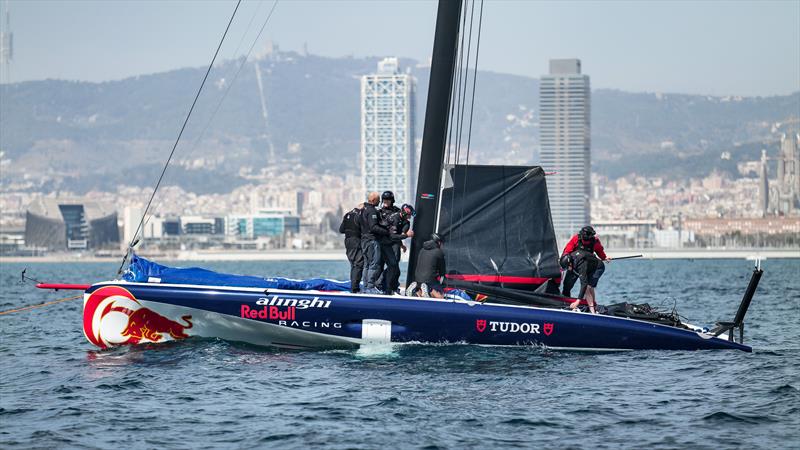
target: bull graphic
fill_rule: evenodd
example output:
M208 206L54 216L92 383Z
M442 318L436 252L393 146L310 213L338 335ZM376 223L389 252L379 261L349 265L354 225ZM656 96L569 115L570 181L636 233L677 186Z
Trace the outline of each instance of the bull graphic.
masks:
M485 331L487 323L486 320L482 319L477 319L476 322L476 329L481 333Z
M167 339L182 339L190 337L186 330L193 327L192 316L188 315L182 316L180 321L174 321L144 306L126 288L111 285L101 287L88 295L84 302L83 321L84 334L91 343L101 348L107 348L111 346L129 344L137 344L141 342L161 342Z
M140 308L131 314L126 327L121 334L129 337L129 342L133 343L137 343L141 340L147 340L153 342L158 342L162 340L164 334L168 334L174 339L183 339L189 337L185 332L185 329L192 328L191 316L187 315L180 317L187 325L171 320L153 311L146 308Z

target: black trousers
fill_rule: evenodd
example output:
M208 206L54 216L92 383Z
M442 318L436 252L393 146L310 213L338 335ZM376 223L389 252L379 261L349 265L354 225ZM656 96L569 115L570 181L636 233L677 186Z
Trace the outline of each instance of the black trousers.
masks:
M401 242L396 242L391 245L395 256L395 260L397 263L397 269L395 272L393 277L389 278L385 275L386 271L384 266L388 265L384 259L379 269L379 276L375 285L379 287L385 292L395 292L399 287L399 281L401 273L400 274L399 264L401 260Z
M576 282L580 277L574 270L569 270L569 269L565 271L563 279L562 294L565 297L571 297L571 291L574 286ZM577 298L581 298L583 293L585 292L585 288L582 284L581 292Z
M392 244L384 244L380 244L381 259L382 263L380 267L380 275L376 282L377 286L387 293L395 292L399 288L400 268L399 270L400 243Z
M564 275L563 284L562 295L566 297L570 297L570 292L579 278L581 282L580 292L576 298L583 298L586 291L587 286L596 286L599 278L603 274L605 267L603 263L596 258L586 258L577 264L577 268L571 270L567 270Z
M362 276L364 261L361 245L361 241L360 237L349 237L345 239L345 244L346 254L351 268L350 272L351 292L358 292Z

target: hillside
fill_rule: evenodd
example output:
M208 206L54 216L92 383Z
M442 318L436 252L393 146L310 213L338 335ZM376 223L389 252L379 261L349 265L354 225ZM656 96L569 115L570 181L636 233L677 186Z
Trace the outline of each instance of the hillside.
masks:
M360 98L359 76L374 71L378 58L330 58L286 52L246 64L213 121L208 120L235 73L237 61L227 61L216 66L176 154L177 166L169 172L166 182L199 192L220 192L244 183L240 173L268 166L270 141L278 163L301 163L322 172L356 173L359 154ZM4 154L3 187L25 178L32 189L113 189L120 184L151 185L169 151L203 74L203 68L189 68L101 83L48 80L2 85L0 107L0 146ZM774 123L787 123L796 128L800 114L800 92L789 96L762 98L724 98L689 95L630 93L612 90L596 90L592 99L593 170L612 176L634 173L670 176L701 175L715 168L731 171L737 161L755 159L763 143L775 137ZM480 72L476 97L471 161L531 163L537 159L537 129L538 79L487 72ZM421 138L429 70L410 60L400 60L417 79L417 137ZM267 123L262 115L255 63L260 67L268 113ZM723 150L732 153L730 161L718 158Z

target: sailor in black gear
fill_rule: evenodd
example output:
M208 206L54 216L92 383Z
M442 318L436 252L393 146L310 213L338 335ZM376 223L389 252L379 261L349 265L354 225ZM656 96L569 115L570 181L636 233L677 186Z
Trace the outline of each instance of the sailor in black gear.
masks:
M389 235L379 238L381 257L381 264L378 271L379 272L376 285L387 294L395 291L391 289L391 280L396 278L399 280L400 271L399 266L400 257L399 246L395 252L395 244ZM380 225L388 230L390 227L390 217L401 210L394 205L395 199L394 195L392 191L384 191L381 196L382 206L379 210Z
M360 291L360 285L364 263L363 253L361 245L361 212L365 204L362 204L345 214L339 228L339 232L345 235L345 244L346 254L351 267L350 274L351 288L351 292L356 293Z
M572 288L577 280L581 279L581 290L577 298L586 298L590 311L594 312L594 289L597 285L599 279L606 267L601 260L608 261L608 257L605 253L602 244L591 226L585 226L569 241L565 247L560 260L561 265L565 268L562 295L569 297ZM570 305L571 310L577 308L579 304L579 299Z
M377 192L371 192L361 212L361 219L360 223L361 231L361 239L362 251L364 259L364 274L365 292L370 293L378 293L376 286L376 282L379 275L379 270L382 260L382 256L380 240L389 236L388 228L380 225L379 213L376 207L378 204L380 196Z
M389 237L391 242L392 250L398 264L398 269L394 272L392 277L386 277L385 282L386 284L385 291L393 293L397 292L399 288L399 280L400 276L399 263L401 259L401 252L405 252L406 248L403 242L406 238L413 237L414 233L410 229L410 218L415 215L415 210L411 205L403 204L397 211L389 216L387 220L390 234Z
M415 281L410 284L407 291L407 295L413 295L418 284L420 285L420 293L424 296L429 296L437 298L444 298L444 288L443 283L446 272L446 266L444 253L442 249L443 244L443 240L437 233L433 233L430 240L424 243L418 257L414 277Z

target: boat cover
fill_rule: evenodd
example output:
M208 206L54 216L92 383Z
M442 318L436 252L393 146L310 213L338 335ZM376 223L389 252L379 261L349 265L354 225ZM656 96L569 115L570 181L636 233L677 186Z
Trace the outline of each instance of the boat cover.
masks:
M444 249L449 279L526 289L533 289L550 278L559 278L558 251L551 215L544 170L537 166L507 166L451 165L446 168L445 188L441 196L439 231L445 241Z
M169 284L182 284L222 286L273 289L302 290L339 291L350 291L350 282L319 278L303 280L275 277L263 277L227 274L196 267L188 268L178 268L161 265L134 254L131 259L128 269L122 276L124 280L134 282L155 282Z

